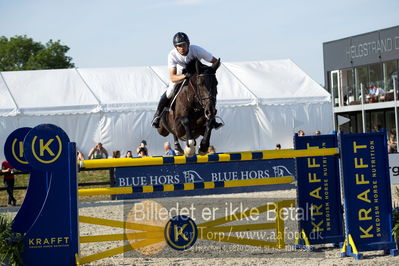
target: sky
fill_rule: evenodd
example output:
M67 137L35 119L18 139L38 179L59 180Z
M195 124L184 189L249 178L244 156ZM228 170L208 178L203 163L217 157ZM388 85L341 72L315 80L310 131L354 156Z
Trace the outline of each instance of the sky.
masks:
M71 48L68 54L78 68L166 65L168 52L173 49L172 38L176 32L181 31L188 33L192 44L200 45L216 56L227 62L262 60L291 59L318 83L324 86L322 42L333 40L384 28L399 25L397 13L399 9L399 0L337 0L331 1L299 0L270 1L262 0L104 0L0 0L0 36L26 35L45 44L49 39L58 40Z

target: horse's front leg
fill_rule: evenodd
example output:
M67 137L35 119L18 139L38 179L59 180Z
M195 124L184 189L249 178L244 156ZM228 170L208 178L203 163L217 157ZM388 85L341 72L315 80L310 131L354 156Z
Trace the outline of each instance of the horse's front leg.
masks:
M191 129L189 124L189 120L188 117L182 117L180 121L184 128L187 141L187 146L185 150L185 155L188 156L193 156L195 153L195 148L196 144L195 140L192 135Z
M212 129L213 129L212 124L212 119L208 119L206 123L206 127L205 132L200 144L199 153L202 155L207 153L210 144L210 140Z
M174 138L174 147L177 154L178 155L183 155L184 153L184 152L181 146L178 138L177 135L174 134L173 136Z

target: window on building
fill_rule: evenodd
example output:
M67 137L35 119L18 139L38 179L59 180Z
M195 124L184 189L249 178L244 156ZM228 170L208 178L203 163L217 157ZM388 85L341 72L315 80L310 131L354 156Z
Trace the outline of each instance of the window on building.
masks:
M349 113L342 113L336 114L336 128L340 131L342 131L347 134L352 133L357 133L357 113L360 113L358 112L353 112ZM338 125L339 116L341 116L349 119L350 121L339 126Z
M394 93L393 78L397 79L398 72L398 68L397 61L390 61L388 62L384 62L383 65L383 87L385 91L385 94L384 101L392 101L394 98Z
M340 131L342 131L347 134L350 133L351 133L351 124L354 122L351 120L348 122L341 125L338 125L340 116L350 119L350 114L346 113L340 113L335 115L336 119L336 128Z
M388 132L392 132L396 131L395 119L395 115L394 110L387 110L385 113L385 119L386 123L385 127L387 131Z
M371 111L366 111L365 114L365 123L366 131L364 132L372 132L373 126L371 123ZM362 132L362 128L361 131L359 132Z
M334 102L334 106L338 107L339 105L340 96L339 91L339 71L331 71L330 74L330 85L329 87L331 88L333 100Z
M385 122L385 118L384 111L370 111L371 125L371 130L367 132L377 132L381 131L382 128L385 128L386 124Z
M376 64L372 64L368 66L369 76L369 82L366 87L365 89L366 103L373 103L383 101L385 96L385 91L383 88L383 81L382 66L381 62Z
M396 79L398 70L397 65L397 61L391 61L387 62L384 62L383 65L383 70L384 82L383 86L386 92L393 92L393 80L394 76Z
M370 78L368 86L369 88L372 86L383 87L383 80L382 69L382 65L379 63L375 64L373 64L369 65L368 70L369 68L369 76Z
M394 97L394 80L396 80L397 90L399 91L399 61L389 61L387 62L379 63L348 69L336 70L328 72L328 87L331 92L335 107L342 106L361 104L363 95L364 104L371 103L393 101ZM363 94L361 89L361 88L363 88ZM399 98L399 92L397 97Z
M353 133L362 133L363 131L362 117L362 113L361 112L357 112L356 115L356 122L357 126L356 127L356 131Z
M365 112L365 120L366 132L374 132L381 131L382 127L386 129L388 133L395 131L395 115L393 109L380 109L378 110L371 110ZM340 113L336 115L336 128L346 133L363 133L362 114L359 110L358 112ZM350 119L350 121L338 127L338 116L342 116Z
M343 105L349 105L354 103L355 99L354 94L354 90L353 73L352 69L348 69L340 71L341 75L341 79L342 83L341 88L342 86L342 93L343 97L342 101Z
M350 121L351 119L350 126L350 132L348 133L356 133L358 132L357 123L357 117L356 113L350 113L349 115Z
M369 82L368 74L368 70L367 66L362 66L364 67L359 67L355 68L355 77L356 83L354 97L355 95L355 101L358 103L362 102L361 101L361 96L362 94L361 89L362 87L365 92L365 89L367 86Z

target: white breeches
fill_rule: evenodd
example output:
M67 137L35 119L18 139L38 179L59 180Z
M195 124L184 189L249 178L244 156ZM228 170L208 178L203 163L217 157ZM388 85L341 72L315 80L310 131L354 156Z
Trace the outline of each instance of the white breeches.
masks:
M168 99L172 99L171 98L173 94L177 83L169 82L168 87L166 91L166 96Z

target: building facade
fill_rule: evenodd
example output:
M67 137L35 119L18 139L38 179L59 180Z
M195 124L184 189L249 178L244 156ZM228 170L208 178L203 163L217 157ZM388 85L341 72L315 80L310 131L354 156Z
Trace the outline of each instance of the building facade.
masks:
M397 26L324 43L323 44L324 70L326 87L332 96L335 128L348 133L370 132L385 128L392 134L398 131L397 97L398 81L399 41L399 26Z

